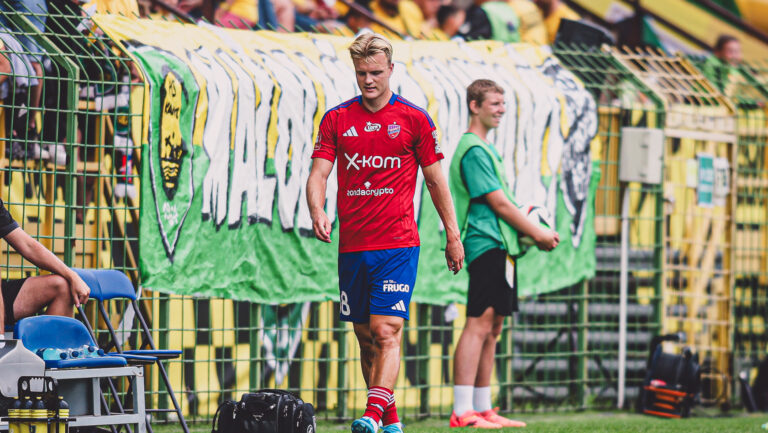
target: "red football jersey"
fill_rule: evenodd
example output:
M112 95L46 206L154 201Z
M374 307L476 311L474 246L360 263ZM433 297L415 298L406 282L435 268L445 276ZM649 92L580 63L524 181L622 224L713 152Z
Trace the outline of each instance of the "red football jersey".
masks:
M419 246L419 239L413 203L419 165L425 167L443 159L438 142L435 126L427 112L394 93L388 104L374 114L363 107L360 95L326 112L321 122L312 158L322 158L333 162L338 159L337 175L338 185L338 216L340 224L340 252L350 252Z

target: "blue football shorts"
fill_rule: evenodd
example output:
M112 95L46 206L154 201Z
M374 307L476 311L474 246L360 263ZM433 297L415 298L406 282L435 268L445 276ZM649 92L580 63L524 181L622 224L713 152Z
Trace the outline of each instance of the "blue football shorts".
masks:
M416 278L418 264L419 246L413 247L368 251L340 253L338 264L340 295L340 320L356 323L368 323L370 315L398 316L409 320L409 305Z

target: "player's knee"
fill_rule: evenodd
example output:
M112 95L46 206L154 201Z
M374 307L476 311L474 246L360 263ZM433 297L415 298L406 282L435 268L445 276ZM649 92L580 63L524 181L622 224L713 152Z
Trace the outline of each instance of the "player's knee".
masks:
M399 347L400 341L400 327L389 324L381 324L371 328L371 333L376 346L383 348L392 347Z
M58 275L51 275L46 283L47 283L50 288L54 298L58 299L62 298L71 300L69 289L69 285L66 279Z

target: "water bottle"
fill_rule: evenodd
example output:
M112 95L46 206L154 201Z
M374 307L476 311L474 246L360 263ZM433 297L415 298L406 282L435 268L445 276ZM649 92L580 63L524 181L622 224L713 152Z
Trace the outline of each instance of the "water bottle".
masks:
M20 417L19 412L22 406L22 401L18 397L14 397L14 400L11 406L8 410L9 424L9 433L20 433L20 425L17 419Z
M82 357L82 352L78 349L80 348L70 348L65 350L69 358L74 359L78 359Z
M97 357L98 355L96 346L86 344L81 347L80 350L83 355L84 358L90 358Z
M59 396L57 415L58 420L56 432L59 433L63 433L67 432L67 427L69 415L70 412L68 403L64 400L62 396Z
M47 430L48 418L47 413L47 409L44 402L39 395L35 400L33 408L31 417L33 419L30 425L30 432L44 432Z
M38 356L45 360L60 360L67 359L69 356L67 352L61 349L55 348L41 348L36 351Z
M29 418L32 418L33 407L34 403L29 396L26 396L18 412L20 420L19 423L19 432L21 433L22 431L29 432L31 423Z

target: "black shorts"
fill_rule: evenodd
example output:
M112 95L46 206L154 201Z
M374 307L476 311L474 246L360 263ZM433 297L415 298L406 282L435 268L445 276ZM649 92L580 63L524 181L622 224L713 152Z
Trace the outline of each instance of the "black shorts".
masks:
M506 264L507 256L506 251L499 249L493 249L487 251L471 262L468 268L469 276L469 283L467 309L467 317L480 317L488 307L493 307L497 315L509 316L518 310L517 279L517 266L515 266L514 277L515 287L510 287L506 279Z
M27 279L7 280L2 280L0 283L0 288L2 292L5 314L5 325L12 325L16 322L13 310L13 305L21 288L26 280Z

